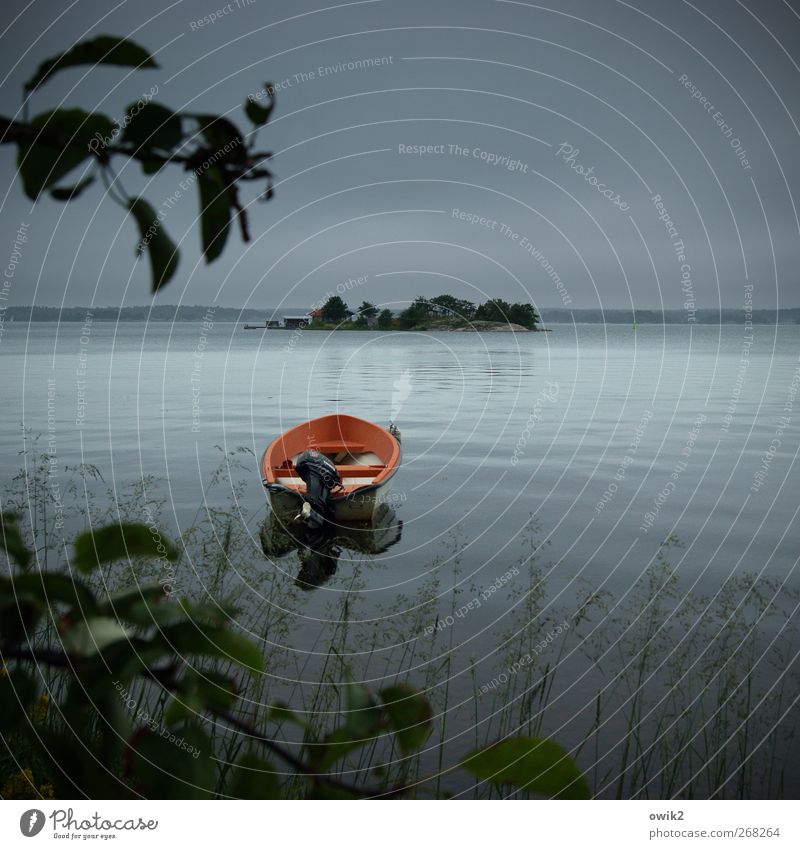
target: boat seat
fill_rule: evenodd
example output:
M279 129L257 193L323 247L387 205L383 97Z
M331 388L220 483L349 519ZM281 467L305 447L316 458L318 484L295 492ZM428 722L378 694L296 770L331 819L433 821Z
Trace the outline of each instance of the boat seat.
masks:
M351 477L374 477L386 468L383 464L376 465L336 465L337 471L342 478Z
M337 471L341 478L362 477L375 477L386 468L384 464L377 464L375 465L337 465ZM293 467L289 468L285 466L272 468L276 479L286 477L288 473L293 476L297 476Z
M359 443L347 443L339 441L321 442L315 446L321 453L328 454L349 453L351 454L366 452L366 445Z

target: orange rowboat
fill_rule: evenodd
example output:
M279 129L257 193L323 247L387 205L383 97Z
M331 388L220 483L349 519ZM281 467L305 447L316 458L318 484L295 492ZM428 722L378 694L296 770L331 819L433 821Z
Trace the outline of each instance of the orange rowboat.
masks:
M273 510L278 514L301 513L306 519L317 520L321 517L340 522L370 520L377 506L386 495L400 463L402 454L398 431L392 426L386 429L368 421L347 415L335 414L310 420L288 430L275 439L264 452L261 464L262 480L269 494Z

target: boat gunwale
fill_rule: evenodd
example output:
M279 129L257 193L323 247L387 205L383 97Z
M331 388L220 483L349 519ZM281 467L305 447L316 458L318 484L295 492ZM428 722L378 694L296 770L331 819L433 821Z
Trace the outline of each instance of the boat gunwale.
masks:
M379 480L374 479L368 483L344 493L336 494L331 492L332 501L339 503L355 499L356 496L361 497L370 492L381 488L391 480L399 469L402 459L402 444L389 430L368 420L347 414L332 413L302 422L283 432L270 442L262 454L260 465L262 483L267 490L272 493L287 492L296 494L299 498L303 499L303 492L296 488L279 483L274 474L271 480L272 466L266 464L267 458L274 446L293 431L309 426L316 422L326 419L334 418L339 419L350 419L360 422L380 431L390 438L393 444L393 450L389 463L385 464L384 470L377 476Z

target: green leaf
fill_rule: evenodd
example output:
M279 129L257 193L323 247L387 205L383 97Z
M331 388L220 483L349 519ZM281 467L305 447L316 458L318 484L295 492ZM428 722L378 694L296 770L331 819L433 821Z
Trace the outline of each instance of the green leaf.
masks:
M188 720L192 720L203 710L203 704L194 693L172 695L163 714L164 724L168 727L172 727Z
M550 740L520 737L503 741L473 753L462 762L462 766L475 777L497 784L507 784L548 798L571 799L589 799L590 795L587 783L573 760L562 747Z
M45 767L48 777L54 786L55 798L75 798L84 795L89 798L100 798L90 792L94 776L102 775L105 771L97 769L91 738L82 737L71 727L63 729L56 725L47 724L37 729L36 738L29 734L27 739L32 745L34 751ZM63 764L68 764L70 769L64 769ZM106 793L110 783L106 780Z
M198 122L201 134L211 150L202 152L213 154L216 162L220 156L240 160L245 154L240 133L235 125L227 119L220 116L208 114L192 115Z
M389 720L389 726L396 738L402 754L408 754L420 748L430 735L432 727L432 708L427 699L417 690L408 684L400 683L381 690L380 695Z
M238 698L238 690L234 681L221 673L209 669L209 671L197 671L193 673L195 691L199 696L204 706L212 707L218 710L228 710Z
M142 603L157 603L165 598L164 587L159 583L138 584L114 593L110 594L100 607L100 612L105 615L125 618L125 613L133 607Z
M151 270L151 291L155 293L172 279L177 269L179 260L179 250L165 232L161 222L152 206L142 198L129 199L129 210L134 217L139 228L140 240L137 249L140 253L146 249L149 255Z
M161 645L153 645L138 637L133 637L124 642L120 641L112 644L103 651L102 660L96 657L97 669L96 682L86 689L92 691L96 688L103 689L107 684L108 669L113 670L113 674L116 681L128 684L147 667L153 667L164 658L174 660L173 653Z
M247 639L240 635L226 629L220 629L210 633L205 637L206 643L202 644L202 638L198 640L197 650L205 654L215 654L220 657L231 660L248 669L258 671L263 670L264 660L262 654L256 646Z
M228 602L198 603L193 603L181 598L175 605L183 614L183 618L187 619L196 625L207 626L217 626L222 627L227 626L234 618L238 608Z
M117 610L117 617L139 629L160 628L186 621L186 614L174 604L167 604L145 600L139 600L127 605L124 610Z
M345 697L346 701L345 726L353 735L367 735L381 722L381 713L370 693L364 686L349 682L346 685Z
M4 643L25 644L29 639L43 613L36 600L29 597L21 597L14 601L0 601L0 636Z
M147 731L136 734L129 744L131 749L130 768L134 785L148 799L207 799L213 796L216 786L216 768L212 756L212 746L208 737L196 724L188 724L179 730L161 728L158 732Z
M373 740L380 733L383 716L381 709L377 706L367 689L363 686L348 682L345 691L345 701L344 724L326 736L322 743L307 743L310 761L316 770L323 772L331 767L335 762L354 750L362 747Z
M45 606L42 601L40 592L22 591L10 579L0 578L0 638L4 642L15 644L28 642L37 622L45 611Z
M77 197L90 185L94 182L94 176L90 175L81 180L76 184L70 187L57 187L50 190L51 197L56 200L63 201L69 201Z
M305 730L309 730L311 725L300 715L288 707L285 703L278 702L270 705L266 720L278 723L289 722Z
M173 652L182 656L195 655L215 657L234 662L248 669L259 671L263 669L264 660L258 648L246 638L225 628L217 627L200 626L196 623L185 622L174 626L165 628L160 631L158 637L165 645L171 646Z
M181 599L176 603L159 603L141 599L129 605L120 618L142 628L156 627L163 628L189 622L197 626L219 626L226 625L236 612L233 606L222 604L192 604Z
M245 104L245 112L250 121L256 126L261 126L267 123L274 106L274 89L272 83L266 82L263 89L267 96L267 101L266 105L261 105L256 100L248 98Z
M25 83L26 92L33 91L55 73L64 68L77 65L88 64L94 65L101 64L142 68L157 68L158 66L150 53L135 43L122 37L106 35L78 43L58 56L45 60L39 67L31 79Z
M62 643L66 651L85 657L88 657L121 640L127 641L133 634L132 630L120 625L116 620L104 617L92 617L72 625L62 636Z
M140 148L147 150L155 148L168 152L177 146L182 141L183 135L180 117L167 107L155 102L149 102L137 110L137 103L131 104L127 109L125 114L132 116L122 136L122 141L138 150Z
M143 173L147 175L151 175L157 173L166 163L160 160L154 159L148 159L144 160L141 160L140 163Z
M41 132L35 142L19 144L17 162L25 193L30 199L35 200L43 190L57 183L67 174L92 155L92 151L98 144L98 140L107 138L114 127L110 119L103 115L88 113L80 109L64 109L46 112L32 119L31 126Z
M172 545L144 525L123 523L104 527L81 534L74 540L74 552L72 565L80 571L87 573L92 571L101 564L137 556L156 558L165 557L172 562L178 558L178 552Z
M0 674L0 732L5 734L27 719L27 713L36 695L36 688L35 679L18 668Z
M55 603L61 603L73 609L81 616L91 615L97 611L97 602L92 592L80 581L68 575L60 573L34 572L14 579L14 588L17 593L24 593L37 598L40 602L42 609L52 608Z
M368 744L377 736L377 732L354 734L352 730L345 726L335 730L326 736L322 742L307 742L308 761L315 771L325 773L339 760L351 752Z
M216 168L210 168L198 174L198 182L200 203L202 248L206 262L210 263L220 255L224 247L228 234L231 218L228 192L220 171Z
M63 728L68 728L74 736L85 743L93 754L86 759L91 761L97 758L103 763L117 763L121 754L121 745L130 726L130 712L132 708L123 703L123 698L127 699L114 684L115 677L107 671L97 655L93 658L81 661L79 670L70 676L65 676L66 692L61 691L57 708L53 713L58 716L58 724ZM85 776L94 787L93 798L108 793L107 774L92 776L90 768Z
M2 533L2 540L1 545L11 559L24 569L29 565L32 556L25 544L18 527L18 519L15 515L3 512L0 516L0 529Z
M261 126L267 122L269 115L269 109L260 106L256 103L250 100L247 100L244 107L246 115L255 126Z
M180 693L176 693L168 706L164 716L167 724L171 725L181 721L193 719L195 714L209 708L227 712L239 695L235 684L231 679L216 671L188 671L181 680L182 689Z
M234 798L255 800L266 799L281 799L281 791L279 779L273 766L267 761L253 754L246 754L239 758L234 766L234 770L228 794Z

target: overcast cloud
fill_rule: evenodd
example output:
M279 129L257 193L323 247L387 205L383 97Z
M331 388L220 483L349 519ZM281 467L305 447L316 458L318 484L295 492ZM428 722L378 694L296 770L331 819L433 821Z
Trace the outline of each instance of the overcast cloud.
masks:
M368 276L349 299L399 306L418 294L448 292L478 300L495 295L545 306L665 308L739 306L746 282L754 284L753 307L798 306L798 124L800 19L796 2L558 0L540 5L482 0L369 0L349 3L199 2L24 2L3 0L1 115L14 116L20 107L22 84L43 59L86 37L106 33L130 36L157 56L158 70L76 68L60 73L32 96L30 115L61 105L97 110L121 120L126 105L158 85L157 100L177 110L223 113L247 128L242 106L269 79L279 86L274 119L259 134L259 148L274 151L275 199L257 203L258 185L246 184L253 240L247 246L233 233L221 259L207 267L200 257L196 188L182 194L163 224L182 249L180 272L155 302L265 307L310 305L340 281ZM134 257L135 223L96 186L68 206L44 197L32 206L14 175L15 149L5 144L0 150L7 185L0 214L0 249L9 256L21 222L29 236L7 297L10 304L141 304L150 302L147 265ZM174 167L146 179L137 164L118 160L118 174L127 194L143 194L157 208L175 192L186 173Z

